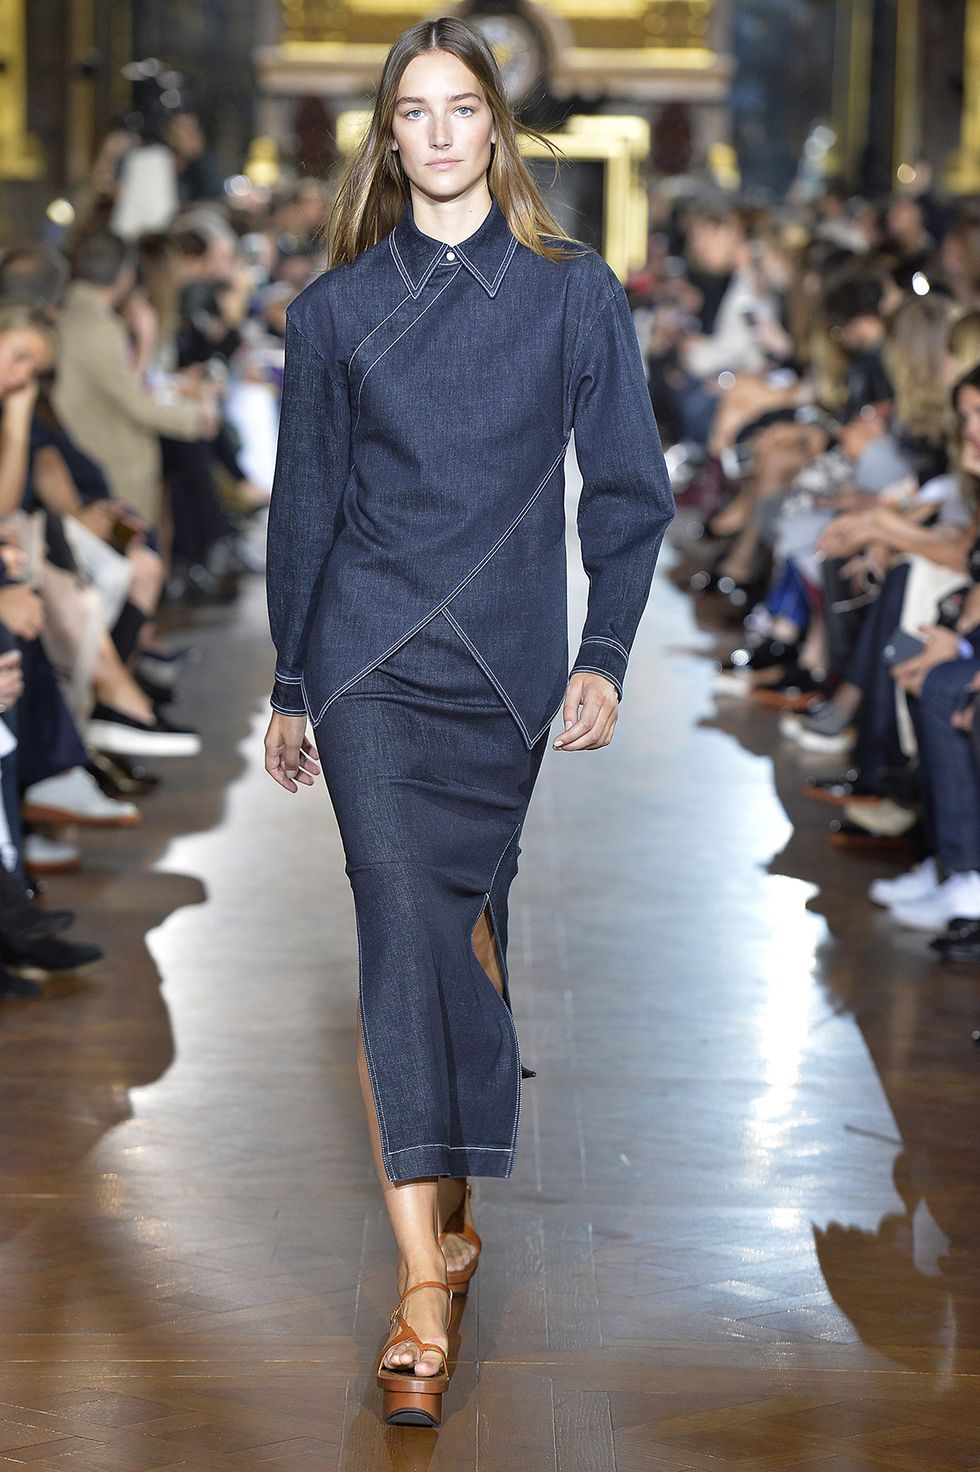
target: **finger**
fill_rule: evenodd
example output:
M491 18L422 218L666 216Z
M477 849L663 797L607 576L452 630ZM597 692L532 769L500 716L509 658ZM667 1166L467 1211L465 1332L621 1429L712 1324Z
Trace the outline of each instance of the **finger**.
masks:
M286 776L280 764L270 765L267 761L266 766L266 770L271 777L281 786L290 792L294 792L298 791L297 784Z
M282 756L282 764L285 774L291 778L295 778L300 768L300 744L288 744L283 745Z
M281 754L276 748L266 750L265 761L265 768L267 772L277 783L288 791L293 792L298 791L296 782L290 779L283 768Z
M566 733L560 749L567 750L575 750L586 749L592 745L594 733L606 714L606 706L595 696L589 695L586 700L581 720Z
M587 696L582 708L582 714L569 725L566 724L565 730L556 738L555 744L561 748L567 747L568 743L576 739L592 728L596 714L594 696Z

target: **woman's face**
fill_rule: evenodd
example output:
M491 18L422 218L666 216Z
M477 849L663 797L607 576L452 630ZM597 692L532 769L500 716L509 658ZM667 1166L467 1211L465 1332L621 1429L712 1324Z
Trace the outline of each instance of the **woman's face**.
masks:
M405 172L412 185L433 200L442 201L458 198L485 176L490 162L490 144L496 140L493 118L478 80L456 55L436 50L415 56L406 66L397 89L391 133Z
M52 353L48 338L34 327L25 326L12 329L0 335L0 398L26 386L32 379L48 369L51 365Z
M956 405L961 431L961 462L963 470L974 476L980 476L980 389L968 385L960 390Z

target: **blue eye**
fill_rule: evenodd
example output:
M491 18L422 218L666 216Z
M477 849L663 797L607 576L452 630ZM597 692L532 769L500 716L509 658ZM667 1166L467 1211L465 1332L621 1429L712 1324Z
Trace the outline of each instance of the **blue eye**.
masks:
M472 113L474 109L469 105L463 104L457 111L466 111Z

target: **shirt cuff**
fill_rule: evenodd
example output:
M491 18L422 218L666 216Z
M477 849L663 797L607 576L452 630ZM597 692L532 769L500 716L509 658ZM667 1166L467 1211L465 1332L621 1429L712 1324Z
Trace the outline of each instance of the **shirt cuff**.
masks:
M577 656L570 672L591 672L604 676L616 686L618 699L622 700L623 688L629 652L617 641L603 636L591 636L582 639Z
M284 676L276 672L273 689L270 701L272 708L284 714L307 716L307 711L302 691L301 676Z

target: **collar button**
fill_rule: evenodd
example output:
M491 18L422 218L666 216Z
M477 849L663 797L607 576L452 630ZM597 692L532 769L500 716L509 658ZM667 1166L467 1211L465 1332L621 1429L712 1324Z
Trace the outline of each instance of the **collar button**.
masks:
M455 260L455 254L453 250L448 250L445 258L447 261L451 261Z

